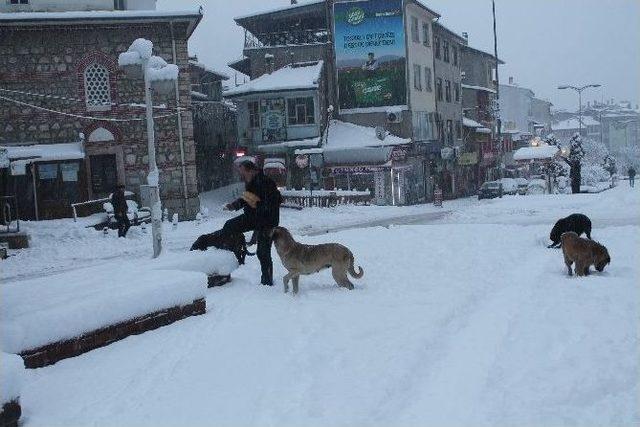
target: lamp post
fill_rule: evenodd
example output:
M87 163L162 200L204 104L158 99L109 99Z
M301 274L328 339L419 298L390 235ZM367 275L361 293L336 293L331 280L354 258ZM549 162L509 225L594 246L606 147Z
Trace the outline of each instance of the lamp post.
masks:
M173 89L178 77L178 67L172 64L168 64L162 58L152 55L153 45L151 41L141 38L135 40L126 52L120 54L118 60L119 65L130 78L143 78L144 82L147 133L148 145L148 157L149 171L146 179L150 190L150 196L152 227L153 257L158 257L162 249L162 234L161 205L159 191L159 173L156 162L154 126L152 98L152 90L159 93L168 93Z
M585 89L592 88L597 88L602 86L599 84L590 84L579 87L568 85L564 85L558 86L558 90L570 89L574 90L578 93L579 97L579 135L582 136L582 93Z

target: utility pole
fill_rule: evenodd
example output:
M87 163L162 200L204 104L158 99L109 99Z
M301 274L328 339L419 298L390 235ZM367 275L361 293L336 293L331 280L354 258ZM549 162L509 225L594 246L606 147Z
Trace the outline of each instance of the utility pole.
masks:
M492 0L493 29L494 41L495 72L496 90L496 98L495 96L496 109L495 107L496 115L497 137L499 149L499 154L498 158L499 164L499 175L501 179L503 176L503 171L502 167L503 161L503 146L501 134L501 123L499 105L499 62L498 55L497 32L497 26L495 8L495 0Z

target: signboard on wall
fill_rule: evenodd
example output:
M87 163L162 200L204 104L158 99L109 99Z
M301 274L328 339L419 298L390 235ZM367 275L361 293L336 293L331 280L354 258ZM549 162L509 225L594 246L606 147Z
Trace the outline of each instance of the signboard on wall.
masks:
M406 56L403 11L403 0L359 0L355 1L339 1L334 4L334 37L339 98L339 106L341 111L356 109L406 105Z

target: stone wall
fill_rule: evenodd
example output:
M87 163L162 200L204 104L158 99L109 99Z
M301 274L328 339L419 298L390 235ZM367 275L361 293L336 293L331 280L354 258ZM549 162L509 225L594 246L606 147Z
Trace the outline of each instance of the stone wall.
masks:
M166 23L84 24L72 26L25 26L0 28L0 88L43 95L47 97L5 92L0 94L15 100L78 116L91 116L100 120L56 114L0 99L0 144L43 144L76 141L81 131L87 137L86 148L87 157L93 154L116 154L120 181L124 181L129 190L139 193L139 186L145 183L148 167L146 123L143 106L127 105L144 103L143 81L128 79L117 65L118 54L126 50L132 41L142 36L154 42L154 53L179 66L179 103L182 108L181 118L184 146L184 163L187 190L184 194L175 93L166 96L154 95L154 105L164 104L167 108L155 110L155 129L157 161L160 172L161 195L163 206L185 218L193 218L199 209L196 175L195 153L188 67L186 24L174 24L176 58L174 62L170 24ZM84 70L95 62L107 68L109 73L112 106L104 111L92 111L85 103ZM92 132L102 127L113 135L112 141L90 141ZM88 171L89 197L95 196L92 191Z

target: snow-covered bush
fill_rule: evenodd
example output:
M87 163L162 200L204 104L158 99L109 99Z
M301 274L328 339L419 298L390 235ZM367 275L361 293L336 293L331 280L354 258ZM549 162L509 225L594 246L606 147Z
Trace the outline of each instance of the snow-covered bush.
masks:
M585 164L582 168L581 173L581 184L588 186L594 186L598 183L602 182L606 182L610 180L610 174L602 166L598 165L589 164Z
M0 350L0 406L17 399L19 396L25 368L24 367L24 363L21 357L17 355L5 353Z

